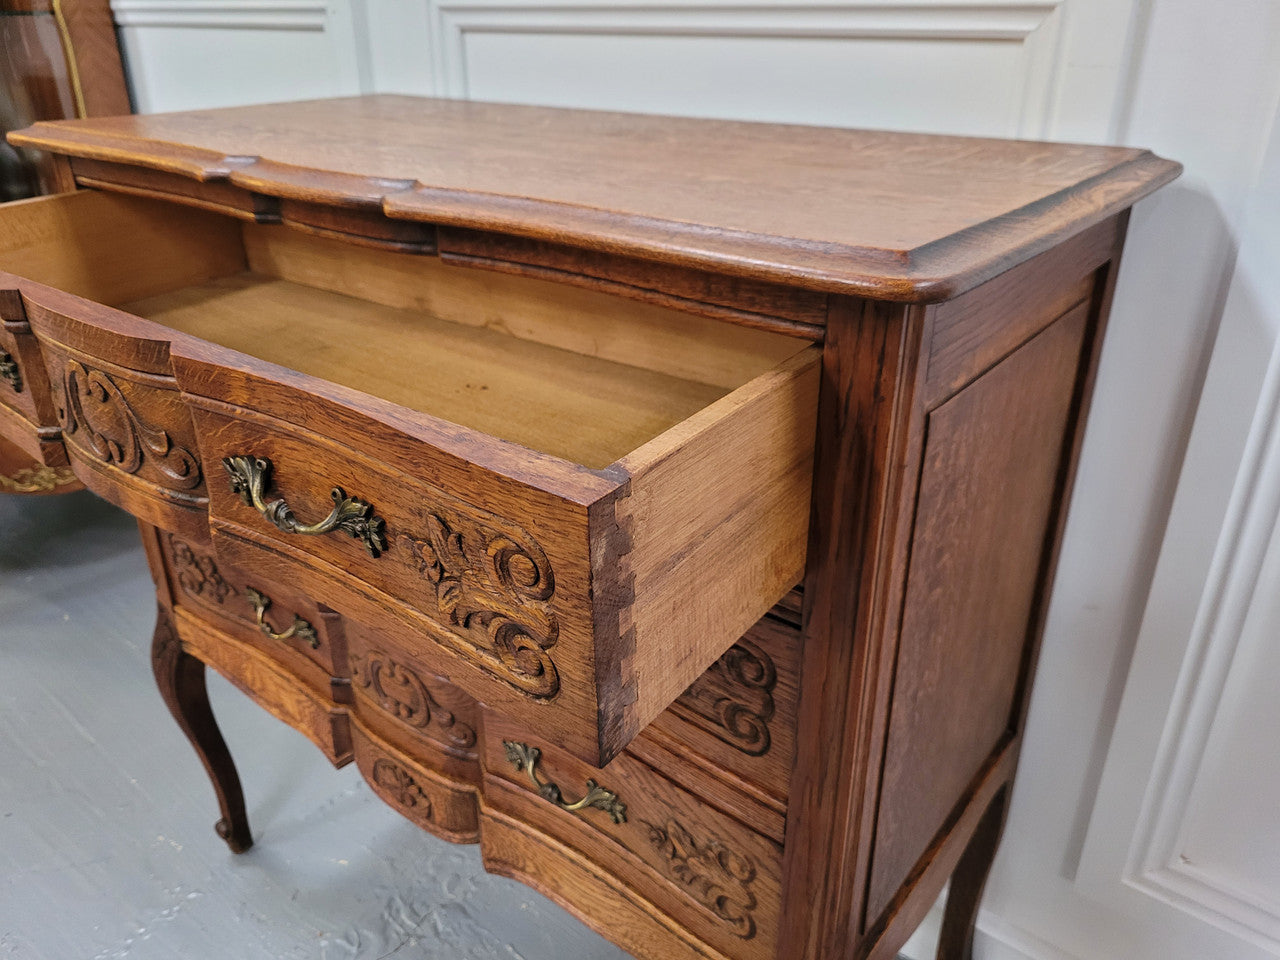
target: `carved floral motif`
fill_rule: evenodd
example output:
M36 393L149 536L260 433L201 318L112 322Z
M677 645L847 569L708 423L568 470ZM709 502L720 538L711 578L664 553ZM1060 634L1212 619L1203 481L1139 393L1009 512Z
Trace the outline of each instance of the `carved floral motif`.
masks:
M670 873L687 888L693 898L730 926L735 934L744 939L751 939L756 934L756 926L752 911L757 907L757 899L751 887L757 873L754 863L749 857L732 851L720 840L712 838L700 845L683 825L669 817L662 826L645 822L651 844L665 858Z
M166 431L150 424L139 417L117 385L107 373L87 367L75 360L67 359L63 372L61 404L58 413L65 435L75 439L76 446L127 473L137 473L144 463L149 463L161 476L165 485L176 490L192 490L201 485L201 472L198 459L192 452L174 442Z
M430 801L417 782L405 769L391 760L380 757L373 765L371 777L373 781L391 801L400 806L417 810L424 817L430 817L432 808Z
M441 705L414 671L379 651L370 651L367 656L351 655L352 680L370 692L384 710L411 726L424 729L434 725L452 746L466 748L474 746L476 742L475 730Z
M168 536L175 575L182 590L193 598L200 598L222 605L234 589L221 575L212 557L195 551L189 544L173 535Z
M547 556L532 538L518 529L501 530L477 520L435 512L427 515L424 539L401 534L397 539L421 575L434 586L436 609L451 632L469 641L472 648L484 655L485 665L525 694L541 699L551 699L559 693L559 675L549 651L558 638L558 624L547 603L555 592L554 576Z
M762 756L771 748L771 737L768 724L776 712L772 692L777 682L776 668L768 654L754 643L742 638L689 687L677 702L679 706L710 723L708 729L720 739L750 756Z

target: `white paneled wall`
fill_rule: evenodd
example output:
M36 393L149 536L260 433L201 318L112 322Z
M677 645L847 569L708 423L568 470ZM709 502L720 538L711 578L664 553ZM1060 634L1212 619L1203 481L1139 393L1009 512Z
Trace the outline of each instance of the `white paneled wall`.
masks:
M1014 808L980 921L979 960L1252 960L1280 956L1280 702L1274 693L1280 621L1280 201L1280 5L1271 0L985 0L880 0L873 2L710 0L506 0L113 0L138 107L146 111L384 91L713 116L1142 145L1187 163L1185 177L1135 210L1049 620Z
M1058 37L1057 0L1010 5L967 6L932 3L794 5L785 3L742 5L715 3L636 4L605 1L567 5L494 3L484 0L433 3L437 89L448 96L809 123L848 123L883 128L1014 135L1038 131L1045 124ZM946 99L932 95L940 83L951 91Z
M370 88L366 33L358 28L357 9L350 3L328 3L316 0L118 0L112 3L136 110L150 112L357 94Z

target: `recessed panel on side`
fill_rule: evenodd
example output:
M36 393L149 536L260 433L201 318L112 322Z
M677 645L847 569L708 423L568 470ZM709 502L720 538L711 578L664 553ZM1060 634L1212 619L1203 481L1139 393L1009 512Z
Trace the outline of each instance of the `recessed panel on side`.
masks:
M1010 730L1053 514L1089 309L1087 302L1076 307L929 415L888 733L867 904L867 923L873 923L908 877L992 753L1007 740Z

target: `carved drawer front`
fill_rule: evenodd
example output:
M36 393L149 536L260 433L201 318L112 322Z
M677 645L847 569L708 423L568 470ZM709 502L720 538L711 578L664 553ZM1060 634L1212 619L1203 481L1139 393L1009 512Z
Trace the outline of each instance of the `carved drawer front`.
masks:
M237 560L247 546L266 546L316 595L331 597L335 610L395 636L413 636L421 661L475 698L537 729L554 731L566 750L594 762L606 761L624 747L769 608L802 573L816 388L816 352L804 350L606 469L594 470L251 360L175 342L172 359L196 421L210 492L210 524L219 554Z
M628 750L659 767L668 762L658 750L689 758L700 773L709 770L776 811L777 839L781 840L792 763L794 759L800 653L797 591L763 617L636 739Z
M602 769L587 766L513 724L485 713L481 843L487 869L520 879L602 923L608 920L591 911L601 883L633 902L649 904L648 913L667 917L700 943L737 959L774 957L780 886L781 845L750 828L691 790L677 784L627 752ZM499 828L514 826L529 842L516 862L506 856L507 844L490 840L490 823ZM527 847L545 846L549 859L578 861L577 869L545 870L526 862L539 857ZM743 802L739 810L747 820L753 819L752 806ZM623 946L639 951L647 938Z
M333 703L328 695L320 693L284 666L221 628L207 616L178 607L174 610L177 633L185 648L194 656L229 680L244 693L273 715L306 736L337 766L346 765L353 757L350 723L346 709Z
M216 557L210 544L163 531L157 531L175 603L197 616L214 617L220 629L226 630L297 672L312 679L318 685L329 686L332 679L349 677L345 639L340 618L288 587L288 582L255 576L252 572L226 563ZM347 699L347 683L337 684L338 698Z
M480 770L478 758L480 719L479 704L458 688L431 673L428 667L387 632L371 629L349 619L343 622L349 649L351 708L359 723L384 740L422 759L436 770L473 785L479 782Z
M39 337L63 440L76 475L90 490L147 522L189 536L200 536L206 528L206 486L191 420L160 350L164 345L114 335L109 329L89 328L76 319L74 308L62 313L28 301L28 315Z
M356 764L371 788L389 805L420 827L453 842L476 842L478 838L478 813L477 786L474 780L457 777L426 760L420 751L410 755L394 747L363 726L357 717L352 726L352 737Z
M0 273L0 439L19 450L0 458L0 492L42 493L73 489L80 486L71 470L58 425L47 377L37 341L26 320L26 312L17 288L17 279Z

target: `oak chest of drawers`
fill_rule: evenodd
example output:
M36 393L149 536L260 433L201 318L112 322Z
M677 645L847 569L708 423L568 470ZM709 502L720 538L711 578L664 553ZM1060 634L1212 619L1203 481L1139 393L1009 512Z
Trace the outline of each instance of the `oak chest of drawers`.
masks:
M940 957L967 956L978 899L1003 823L1059 536L1129 208L1179 170L1145 151L718 122L384 97L35 125L10 139L55 154L82 190L0 207L0 450L28 477L73 479L137 516L159 594L153 661L161 692L210 772L222 812L217 831L237 851L252 843L238 779L203 692L206 664L309 738L337 765L354 762L379 796L413 822L452 841L480 843L486 867L529 883L641 958L889 958L951 879Z

